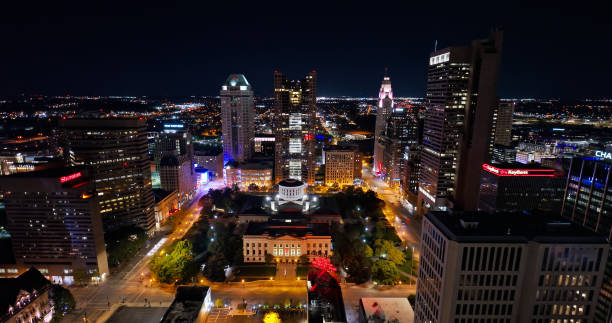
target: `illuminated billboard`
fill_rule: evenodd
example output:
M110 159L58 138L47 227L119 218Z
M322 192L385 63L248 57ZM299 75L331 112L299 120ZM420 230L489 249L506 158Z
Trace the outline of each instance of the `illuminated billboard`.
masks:
M60 183L65 183L69 181L73 180L82 176L82 174L81 172L77 172L69 175L63 176L60 179Z
M556 169L509 169L499 168L485 163L482 165L482 169L488 172L498 176L519 177L552 177L556 176Z

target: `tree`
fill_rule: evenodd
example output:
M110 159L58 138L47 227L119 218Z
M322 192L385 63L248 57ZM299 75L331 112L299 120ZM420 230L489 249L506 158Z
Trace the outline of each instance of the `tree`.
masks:
M372 248L368 245L364 243L365 247L364 248L364 257L369 258L371 258L373 256L373 252Z
M208 260L204 272L205 275L209 280L218 282L225 280L225 267L229 264L225 257L221 254L213 254Z
M254 183L253 183L249 185L248 188L249 191L258 191L259 189L259 187Z
M75 270L73 274L75 282L78 285L85 285L89 283L92 276L85 270L81 269L79 270Z
M414 307L415 306L416 296L415 294L411 294L407 296L408 300L412 307Z
M152 261L150 265L150 269L156 275L160 282L169 283L176 281L183 281L187 279L192 272L192 268L193 256L192 252L193 248L192 244L187 240L181 240L175 244L169 253L157 254Z
M399 279L400 275L399 271L394 263L388 260L379 259L373 263L372 270L372 278L381 284L386 285L392 285L396 283Z
M263 322L266 323L280 323L282 322L278 313L274 312L269 312L267 313L266 313L263 319Z
M370 280L371 275L371 271L372 265L370 259L368 258L356 256L350 256L346 257L343 263L345 270L348 276L347 279L349 281L357 284L361 284L366 282Z
M51 302L54 308L53 321L51 322L60 322L64 316L66 314L70 312L75 308L76 304L75 300L73 296L69 290L59 285L53 285L51 289L49 294Z
M298 262L302 264L306 264L309 263L309 259L308 255L304 254L303 254L298 258Z
M274 263L274 257L273 255L269 253L265 253L265 257L264 255L265 261L267 263Z
M387 240L377 239L374 243L375 251L374 255L377 257L386 259L392 261L395 265L400 265L405 262L405 258L403 252L399 250L395 247L393 243Z
M110 267L115 267L124 261L132 258L147 240L147 236L144 230L138 227L126 226L108 232L104 234L105 243L107 247L108 263ZM135 235L136 239L132 239Z
M224 306L223 300L221 299L216 299L215 302L215 307L220 308Z

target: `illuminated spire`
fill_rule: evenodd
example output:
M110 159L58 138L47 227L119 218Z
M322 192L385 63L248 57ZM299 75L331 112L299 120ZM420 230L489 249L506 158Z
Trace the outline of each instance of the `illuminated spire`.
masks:
M394 103L393 99L393 95L391 83L390 78L387 73L388 73L388 71L386 67L385 70L385 75L383 79L379 93L378 107L381 108L385 108L383 109L387 110L382 113L388 114L392 108ZM383 107L384 101L387 97L390 99L390 105Z

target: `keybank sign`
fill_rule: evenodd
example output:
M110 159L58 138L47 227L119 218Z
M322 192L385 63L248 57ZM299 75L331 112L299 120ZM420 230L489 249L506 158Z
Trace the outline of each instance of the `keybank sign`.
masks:
M612 160L612 154L611 152L601 151L596 151L595 154L596 157L599 158L608 159Z

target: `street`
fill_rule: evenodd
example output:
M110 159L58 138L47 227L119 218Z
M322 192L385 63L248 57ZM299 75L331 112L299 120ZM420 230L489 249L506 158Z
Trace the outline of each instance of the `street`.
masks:
M385 200L385 209L383 210L387 219L395 228L399 236L407 247L414 247L415 256L418 260L418 252L420 243L421 227L421 219L418 217L414 217L400 204L400 195L389 187L386 183L372 175L370 166L362 170L365 187L376 192L379 198Z
M222 180L218 179L202 186L185 212L185 220L176 229L173 233L164 236L162 232L150 238L149 247L143 247L132 260L97 286L75 287L69 287L77 303L76 309L64 318L63 322L70 322L81 321L85 315L89 322L94 322L112 306L123 302L133 304L144 304L145 298L152 303L168 306L174 297L174 289L162 289L156 286L149 278L148 265L152 257L147 254L162 237L167 239L159 249L160 251L175 240L181 239L198 219L200 215L200 207L197 201L211 189L216 189L224 187Z

